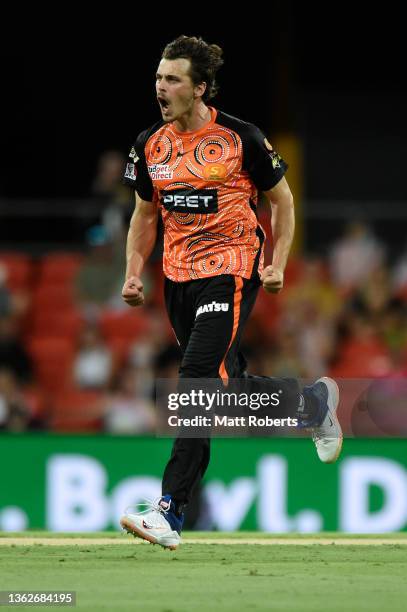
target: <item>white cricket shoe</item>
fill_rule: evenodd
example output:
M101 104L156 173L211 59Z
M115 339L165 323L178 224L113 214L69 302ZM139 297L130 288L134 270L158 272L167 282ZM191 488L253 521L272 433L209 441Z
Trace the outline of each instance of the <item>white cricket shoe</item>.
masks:
M318 456L321 461L325 463L334 463L338 458L340 454L342 446L343 438L342 430L338 419L336 413L339 401L339 389L337 383L332 379L328 377L320 377L314 384L304 388L303 393L305 397L310 393L318 400L319 410L318 425L311 424L312 438L315 444Z
M149 502L147 510L136 513L127 512L121 517L120 522L121 527L129 533L152 543L160 545L171 550L176 550L181 541L180 533L183 519L179 519L171 510L171 498L165 496L153 502Z

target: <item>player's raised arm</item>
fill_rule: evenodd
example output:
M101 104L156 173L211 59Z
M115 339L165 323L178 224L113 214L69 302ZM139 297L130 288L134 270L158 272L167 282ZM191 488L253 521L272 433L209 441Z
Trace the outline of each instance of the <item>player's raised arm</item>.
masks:
M272 210L272 217L271 221L273 240L273 255L272 264L266 267L261 274L261 280L266 291L276 293L282 289L284 280L284 272L293 238L294 234L295 222L293 198L290 188L284 176L273 188L265 192L265 194L270 202Z
M146 261L147 261L154 247L156 241L158 213L157 204L149 201L143 200L136 193L136 205L130 223L127 240L126 253L127 263L125 281L122 292L122 296L125 302L131 306L138 306L144 304L143 286L140 277Z

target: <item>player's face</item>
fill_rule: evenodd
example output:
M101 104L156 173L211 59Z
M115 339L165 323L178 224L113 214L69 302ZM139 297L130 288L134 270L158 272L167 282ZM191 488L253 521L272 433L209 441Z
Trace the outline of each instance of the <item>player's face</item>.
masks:
M171 122L176 120L186 114L190 113L196 100L199 89L195 87L189 75L190 64L190 60L183 58L173 60L161 59L156 76L156 94L161 109L162 117L165 122Z

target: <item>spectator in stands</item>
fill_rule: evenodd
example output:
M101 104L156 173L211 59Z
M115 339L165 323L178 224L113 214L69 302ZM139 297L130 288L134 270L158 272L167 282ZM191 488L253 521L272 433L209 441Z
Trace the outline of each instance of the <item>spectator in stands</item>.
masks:
M351 291L356 288L384 261L385 255L384 247L372 233L366 225L360 222L352 222L347 227L344 235L336 244L333 248L331 254L331 269L335 285L346 292Z
M391 355L394 367L394 373L407 375L407 304L398 298L393 298L388 305L386 310L383 314L380 321L380 329L381 335Z
M316 307L322 316L329 318L336 317L340 309L337 289L329 279L322 260L317 258L308 258L303 261L300 278L295 284L286 288L286 292L281 296L283 312L288 307L292 310L296 310L295 317L301 314L303 307L313 306Z
M7 316L0 316L0 368L6 368L12 372L20 383L24 383L28 382L32 379L33 369L31 360L28 354L18 336L16 321L11 315Z
M348 308L343 317L341 324L343 331L343 337L337 347L337 353L332 372L337 376L350 377L377 377L390 375L392 370L392 363L388 348L381 336L379 327L373 322L373 317L358 304Z
M86 319L91 320L97 320L102 307L113 306L117 303L122 308L120 301L121 290L120 286L123 279L124 248L115 249L111 238L103 226L94 226L87 231L87 240L89 247L89 252L78 272L75 281L76 296Z
M396 264L393 271L392 280L392 284L395 294L401 297L407 301L407 249L399 259Z
M12 371L4 368L0 369L0 430L19 432L26 430L29 424L30 418L29 410L20 391L17 379Z
M355 296L361 303L368 314L375 315L379 315L385 312L391 300L391 284L388 270L383 263L379 263L367 276L356 292Z
M297 282L286 289L286 293L281 296L282 307L280 324L297 336L298 354L300 359L303 375L312 378L317 378L323 375L327 370L327 366L334 347L336 321L339 315L341 304L336 290L329 280L323 262L319 259L313 257L303 261L301 268L301 275ZM285 351L288 343L284 341Z
M11 314L12 310L12 301L10 293L6 286L7 272L5 266L0 263L0 317L7 316Z
M134 197L133 192L130 188L123 184L122 179L126 162L125 157L119 151L111 150L103 153L98 160L97 173L92 186L92 194L100 198L103 208L101 218L102 223L113 240L122 239L134 206Z
M336 336L335 329L336 318L334 316L328 317L322 311L316 304L309 303L303 307L298 334L299 354L303 366L305 377L316 378L322 376L327 372L329 363L334 352Z
M27 312L29 305L29 293L26 287L15 288L12 292L9 286L9 271L6 265L0 262L0 316L12 315L16 317L22 317Z
M78 352L75 358L73 369L74 373L74 380L77 386L82 389L103 389L107 388L110 382L113 370L113 359L110 351L103 341L96 325L88 324L82 332L80 339Z
M152 399L145 396L139 387L140 379L136 368L130 365L120 372L112 392L107 396L105 404L105 415L104 417L105 429L111 433L124 434L150 433L155 431L156 420L154 410L154 405Z
M295 331L282 327L278 331L273 352L265 352L263 358L263 365L262 370L267 376L271 373L277 377L289 377L294 378L303 377L305 373L303 364L299 357L299 340L298 335Z
M138 337L131 349L130 354L130 359L132 364L138 367L153 367L155 356L165 349L169 342L174 341L174 334L166 318L162 316L162 312L157 308L151 307L146 310L148 317L148 326L141 337Z

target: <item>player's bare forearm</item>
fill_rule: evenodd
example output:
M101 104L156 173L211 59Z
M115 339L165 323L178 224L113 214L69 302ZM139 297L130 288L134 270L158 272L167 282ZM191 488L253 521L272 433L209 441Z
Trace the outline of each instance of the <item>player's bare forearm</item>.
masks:
M272 217L273 253L272 266L279 269L284 271L294 236L295 222L293 197L286 181L283 178L278 185L280 187L270 200L272 207ZM285 184L279 185L283 180Z
M140 277L145 264L151 254L155 244L157 233L157 228L158 212L156 204L142 200L137 197L135 210L132 216L127 239L126 254L127 263L126 270L126 280L133 276Z
M144 266L154 247L157 233L157 225L158 213L156 204L142 200L136 196L136 207L131 220L127 239L126 254L127 261L125 281L122 292L122 297L127 304L134 307L144 304L143 284L140 277Z
M294 206L292 197L280 201L276 204L272 202L273 214L271 223L273 234L273 258L272 265L281 270L285 270L294 235L295 220L294 219Z
M273 240L273 255L272 264L264 269L261 278L265 290L271 292L278 292L283 288L284 272L294 235L295 223L293 197L287 182L283 177L277 185L266 193L272 208L272 220L271 220Z

